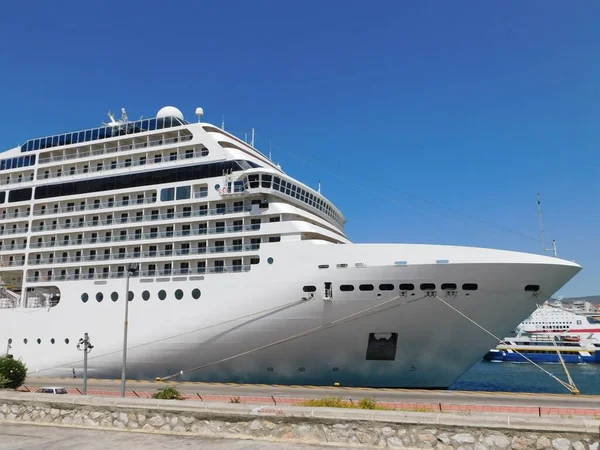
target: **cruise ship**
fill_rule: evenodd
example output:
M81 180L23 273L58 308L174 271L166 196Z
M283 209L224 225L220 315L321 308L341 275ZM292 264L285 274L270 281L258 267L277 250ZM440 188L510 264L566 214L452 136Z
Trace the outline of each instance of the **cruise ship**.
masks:
M82 376L83 355L77 345L87 332L94 347L89 356L89 376L109 378L121 376L125 301L128 305L127 378L150 379L176 375L176 380L419 388L446 388L478 361L497 341L488 333L504 336L581 270L576 263L547 256L492 249L437 245L352 243L344 232L345 215L319 191L289 176L253 145L220 127L204 122L202 108L196 110L197 119L187 121L176 107L161 108L155 118L130 121L125 113L96 128L31 139L3 153L0 165L0 348L26 363L30 376ZM429 170L425 178L446 176ZM399 240L402 234L402 222L397 223Z

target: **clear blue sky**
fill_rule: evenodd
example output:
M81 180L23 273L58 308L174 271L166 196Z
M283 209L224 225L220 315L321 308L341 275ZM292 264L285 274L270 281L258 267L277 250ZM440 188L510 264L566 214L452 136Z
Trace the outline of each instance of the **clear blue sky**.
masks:
M585 269L560 293L570 296L598 294L600 209L600 3L544 1L467 2L241 1L203 2L199 1L45 2L27 0L3 4L0 20L0 99L0 147L7 149L32 137L98 126L108 111L126 107L130 118L153 116L162 105L176 105L192 120L195 106L203 106L206 120L219 124L224 113L227 130L257 130L257 146L266 152L271 138L274 156L288 173L315 187L321 179L324 192L348 217L347 233L356 242L446 243L540 252L540 243L503 230L510 229L537 238L539 234L535 195L541 191L548 239L557 238L560 256L583 263Z

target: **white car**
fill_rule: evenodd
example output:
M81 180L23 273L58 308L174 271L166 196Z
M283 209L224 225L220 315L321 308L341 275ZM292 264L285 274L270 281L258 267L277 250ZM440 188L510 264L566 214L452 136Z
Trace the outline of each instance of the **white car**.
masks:
M63 387L44 387L37 390L36 389L36 393L57 394L68 394L67 389Z

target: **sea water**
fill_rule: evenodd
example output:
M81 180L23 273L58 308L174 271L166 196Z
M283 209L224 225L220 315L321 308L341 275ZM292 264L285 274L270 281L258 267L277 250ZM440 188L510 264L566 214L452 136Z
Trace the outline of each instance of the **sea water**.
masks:
M530 363L495 362L481 361L472 368L451 386L451 390L480 391L526 392L537 393L569 393L562 385L542 370ZM582 395L589 395L600 394L600 364L567 364L568 369L575 383ZM541 367L563 381L568 381L564 368L559 362L555 364L540 364Z

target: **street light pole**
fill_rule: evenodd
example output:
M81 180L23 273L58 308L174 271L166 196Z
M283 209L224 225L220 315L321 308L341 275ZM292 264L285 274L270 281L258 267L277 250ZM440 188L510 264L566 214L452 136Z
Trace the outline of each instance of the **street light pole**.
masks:
M128 312L129 294L130 276L136 272L137 268L137 264L132 263L127 269L126 280L125 303L124 329L123 346L122 376L121 379L121 397L125 397L126 383L126 372L127 350L128 324Z
M86 332L83 339L80 339L77 345L77 349L84 351L84 358L83 381L83 395L87 395L87 383L88 379L87 374L87 368L88 354L93 348L89 339L88 333Z

